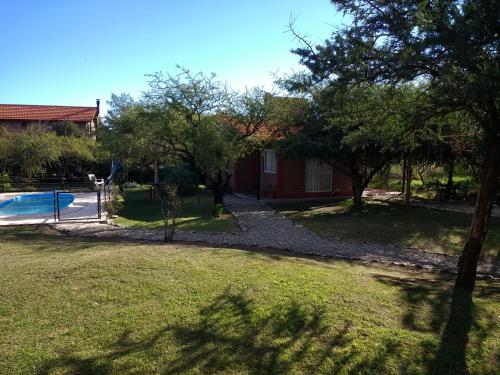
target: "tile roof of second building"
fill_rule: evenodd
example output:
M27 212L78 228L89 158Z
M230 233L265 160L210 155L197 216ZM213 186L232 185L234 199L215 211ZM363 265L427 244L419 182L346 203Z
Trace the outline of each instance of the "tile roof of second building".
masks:
M2 120L37 121L63 121L90 122L97 114L97 107L66 106L44 105L30 105L8 104L0 104L0 123Z

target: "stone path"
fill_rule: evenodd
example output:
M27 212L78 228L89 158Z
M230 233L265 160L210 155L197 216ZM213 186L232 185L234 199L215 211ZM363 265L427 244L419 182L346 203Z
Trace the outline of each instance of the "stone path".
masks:
M229 195L225 197L226 208L232 212L243 231L236 233L198 233L186 231L177 231L174 239L178 241L200 242L217 245L271 248L291 251L296 253L358 260L366 262L376 262L434 270L454 272L459 257L443 254L439 254L398 246L363 243L354 243L328 238L322 238L309 230L295 224L263 203L259 201ZM124 228L114 226L106 224L89 224L69 223L56 225L55 228L73 235L106 238L126 238L138 240L157 241L162 241L162 231ZM480 273L484 275L500 276L500 263L481 262L478 268Z

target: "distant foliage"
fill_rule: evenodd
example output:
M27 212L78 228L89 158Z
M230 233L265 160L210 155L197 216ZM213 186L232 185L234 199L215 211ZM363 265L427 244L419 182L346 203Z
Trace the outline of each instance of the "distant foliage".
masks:
M83 176L86 172L85 167L96 161L96 142L92 139L73 135L67 136L58 136L56 132L47 132L35 127L16 133L5 132L0 139L0 169L5 171L12 175L31 178L45 175L50 172L60 177L64 177L70 174Z

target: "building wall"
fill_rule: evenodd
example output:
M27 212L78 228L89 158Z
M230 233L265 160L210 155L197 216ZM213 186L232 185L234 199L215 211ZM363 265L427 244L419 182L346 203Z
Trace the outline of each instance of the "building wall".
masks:
M282 160L283 188L283 193L305 193L305 161L302 159L286 159Z
M42 129L51 130L53 125L61 121L51 122L41 122L23 121L1 120L0 118L0 123L7 131L14 132L19 132L24 130L30 126L38 126L42 128ZM74 122L78 127L85 131L88 136L93 136L95 132L95 127L93 122Z
M348 196L352 195L351 180L339 170L338 166L332 168L332 192L305 192L305 159L281 159L280 180L281 178L280 188L277 193L277 198L298 198L317 197L340 196Z
M253 153L248 155L240 161L239 165L240 169L239 187L241 191L249 193L257 193L257 184L256 179L257 169L256 171L257 166L256 159L258 156Z
M0 125L6 130L12 132L18 132L23 130L23 123L20 121L10 121L0 120Z
M279 164L277 162L276 173L264 172L264 168L263 155L260 155L261 158L260 169L261 176L260 181L260 187L262 196L268 198L276 198L278 181L277 178L279 171Z
M232 189L236 192L257 194L256 184L257 182L257 171L258 157L260 157L260 188L261 196L265 198L277 198L277 199L338 196L348 196L352 195L352 190L350 178L343 174L337 165L332 168L332 192L305 192L305 159L285 159L277 156L276 173L264 172L263 167L264 166L262 153L255 153L247 156L236 163L233 169L233 176Z

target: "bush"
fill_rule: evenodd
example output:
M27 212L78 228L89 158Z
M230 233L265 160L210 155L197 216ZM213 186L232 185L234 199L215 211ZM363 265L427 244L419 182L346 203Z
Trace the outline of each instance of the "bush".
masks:
M104 208L108 216L110 217L117 214L123 205L123 198L121 194L118 186L113 185L108 188L106 188L105 193L105 198Z
M11 187L11 180L9 174L5 172L1 172L3 173L0 173L0 191L3 192L9 190Z

